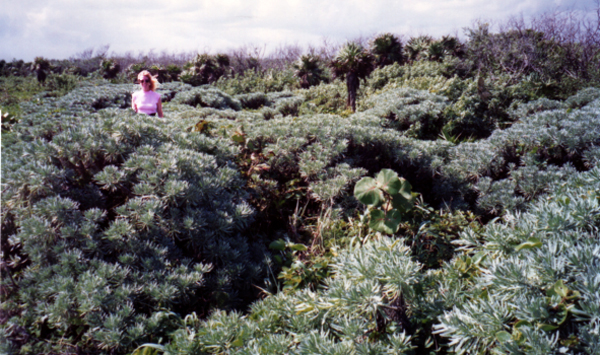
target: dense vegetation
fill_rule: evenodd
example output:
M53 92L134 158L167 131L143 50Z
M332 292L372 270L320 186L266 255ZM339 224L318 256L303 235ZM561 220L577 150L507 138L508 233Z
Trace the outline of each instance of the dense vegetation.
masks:
M600 48L598 28L566 38L547 20L525 28L520 21L495 34L484 24L469 30L465 44L454 38L415 37L404 43L391 33L374 37L368 44L348 43L335 55L313 52L282 62L251 57L201 54L164 67L136 63L126 66L114 58L89 58L62 64L39 58L33 63L2 63L2 265L0 331L2 353L118 354L122 353L315 354L600 354ZM130 110L133 74L146 67L159 76L165 118L137 115Z

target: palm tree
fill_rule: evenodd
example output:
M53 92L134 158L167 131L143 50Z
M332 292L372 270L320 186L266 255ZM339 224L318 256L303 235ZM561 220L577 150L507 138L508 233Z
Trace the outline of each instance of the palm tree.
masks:
M341 49L333 60L329 64L334 78L345 78L348 92L347 106L352 108L353 113L356 109L356 98L358 89L360 84L359 80L367 77L374 69L374 57L359 44L353 42L349 42Z
M440 41L444 49L446 57L448 55L456 56L460 58L465 55L465 50L464 45L460 42L458 38L451 36L443 36Z
M47 72L50 68L50 62L44 58L42 57L36 57L33 62L31 66L31 70L37 73L37 79L39 83L44 83L46 79L47 75Z
M428 47L424 53L424 57L431 61L440 61L444 58L445 54L445 50L443 45L441 41L437 41L430 43Z
M320 65L320 57L310 54L306 55L303 55L292 65L294 70L294 75L300 79L300 83L301 87L305 89L318 84L325 79L323 71Z
M432 37L426 36L420 36L418 37L414 37L409 40L406 45L404 49L409 60L414 61L420 60L427 56L429 47L433 41Z
M385 33L380 35L379 35L372 40L370 44L370 50L375 58L376 66L381 67L395 63L401 63L403 59L402 50L402 43L396 36L390 33Z

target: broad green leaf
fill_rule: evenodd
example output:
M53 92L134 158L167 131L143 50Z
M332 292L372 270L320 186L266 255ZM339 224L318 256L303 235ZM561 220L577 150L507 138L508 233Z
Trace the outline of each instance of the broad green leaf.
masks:
M292 250L299 251L306 251L308 249L305 245L301 244L291 244L290 247Z
M240 347L244 345L244 333L243 329L239 335L238 335L237 339L232 342L231 345L233 347Z
M581 295L579 291L572 291L571 295L565 298L568 300L573 300L581 297Z
M414 205L414 198L410 197L412 198L407 199L401 194L394 194L396 195L392 195L392 204L395 209L397 209L402 212L408 212Z
M545 331L552 331L558 329L559 327L554 325L546 324L541 324L537 326L542 330Z
M530 249L540 247L542 246L542 242L537 238L533 237L530 237L526 242L522 243L515 248L518 252L519 251L523 249Z
M286 246L286 242L282 239L279 239L274 241L269 245L269 249L274 250L282 251L284 250Z
M569 310L565 304L561 304L558 306L558 310L557 315L559 317L559 321L558 319L557 324L561 325L562 324L567 320L569 314Z
M239 143L241 144L245 142L245 135L237 132L231 136L231 138L234 142Z
M516 322L513 327L516 329L520 328L521 327L530 327L532 326L530 322L525 320L521 320L517 322Z
M401 188L402 184L397 173L390 169L382 169L377 176L377 183L380 188L385 191L391 195L396 195Z
M147 343L140 346L133 351L132 355L154 355L158 353L159 352L163 352L165 351L165 347L163 345L151 343Z
M475 254L472 259L473 263L474 264L476 265L482 262L487 256L487 254L483 252L480 251Z
M557 295L561 297L566 298L568 295L569 290L564 284L562 280L558 280L553 286L553 287L549 289L547 293L549 297L550 296Z
M499 342L504 343L505 343L511 340L512 338L511 334L505 331L500 331L496 333L496 338Z
M384 201L384 197L382 192L377 186L375 179L369 177L365 177L358 181L355 186L354 191L354 196L362 203L368 205L377 207L381 205Z
M373 230L388 234L394 234L399 228L401 221L402 215L397 209L393 209L387 212L380 210L372 210L370 214L370 218L369 227Z
M398 192L398 194L402 195L405 199L410 200L414 200L414 197L411 191L412 187L409 182L406 179L402 178L400 179L401 183L401 187Z

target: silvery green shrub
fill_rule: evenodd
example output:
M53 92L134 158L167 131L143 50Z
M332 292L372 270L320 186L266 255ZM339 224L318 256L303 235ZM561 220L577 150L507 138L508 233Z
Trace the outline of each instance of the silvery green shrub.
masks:
M175 312L206 312L215 305L225 309L239 307L256 297L256 285L261 284L266 272L268 254L259 237L245 235L255 216L242 180L232 160L236 153L227 140L185 131L190 119L172 120L134 114L128 110L110 109L99 110L83 105L87 100L109 94L114 86L102 89L74 92L62 99L43 102L35 113L24 116L10 143L3 147L2 184L5 188L2 195L3 240L17 253L11 254L13 266L21 270L10 286L10 302L3 305L11 318L2 326L5 337L15 340L24 330L30 338L21 350L35 352L64 352L76 345L85 351L127 352L145 342L157 342L178 325L180 315ZM52 115L44 114L44 109L52 110L52 105L60 109Z

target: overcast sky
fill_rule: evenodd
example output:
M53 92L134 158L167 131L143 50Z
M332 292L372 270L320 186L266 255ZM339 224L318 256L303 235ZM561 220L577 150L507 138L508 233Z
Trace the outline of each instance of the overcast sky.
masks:
M30 61L37 55L52 59L65 59L90 48L98 48L109 44L110 51L118 54L154 51L181 52L197 51L215 53L237 48L244 45L265 46L267 52L281 44L320 45L325 38L338 43L359 37L368 37L377 33L390 32L407 36L425 34L437 37L447 34L463 35L463 28L471 26L476 19L500 21L514 15L527 17L548 11L563 10L594 10L596 0L195 0L0 0L0 58L9 61L15 58Z

